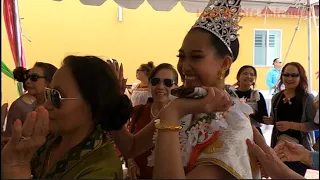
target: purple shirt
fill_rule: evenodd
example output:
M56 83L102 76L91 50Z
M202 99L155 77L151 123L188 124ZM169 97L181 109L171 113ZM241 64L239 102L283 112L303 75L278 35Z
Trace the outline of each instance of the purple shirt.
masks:
M28 113L33 111L34 110L36 106L36 102L34 100L33 104L31 99L30 98L30 103L25 102L22 98L26 95L23 95L21 96L13 102L9 109L7 117L6 131L5 129L4 136L7 137L11 137L12 131L13 126L15 121L18 119L22 121L22 123L25 121Z

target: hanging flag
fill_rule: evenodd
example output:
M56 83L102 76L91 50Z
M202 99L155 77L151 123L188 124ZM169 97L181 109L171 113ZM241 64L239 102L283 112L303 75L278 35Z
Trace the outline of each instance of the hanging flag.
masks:
M8 38L9 42L13 57L16 67L19 66L18 62L17 53L16 55L17 50L16 41L15 31L14 22L14 17L13 13L14 9L13 4L13 0L4 0L3 3L3 7L4 19L6 27Z
M22 38L20 20L18 9L18 0L3 0L3 7L4 19L6 27L9 42L13 57L14 61L16 67L20 66L25 67L26 65L24 53L22 43ZM20 96L23 92L22 86L18 84L19 92Z
M8 76L9 78L14 79L13 73L6 65L2 60L1 62L1 72Z
M13 73L6 65L2 60L1 63L1 72L8 76L10 78L14 80L14 76ZM21 84L22 83L19 83L17 84L18 92L20 95Z

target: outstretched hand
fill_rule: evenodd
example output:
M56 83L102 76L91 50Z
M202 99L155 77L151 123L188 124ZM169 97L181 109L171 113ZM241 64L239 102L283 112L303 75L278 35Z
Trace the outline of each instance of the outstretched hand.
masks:
M278 144L274 149L280 159L285 162L286 161L290 162L295 161L303 161L309 157L310 151L306 149L303 145L292 143L288 141L284 141L284 142Z
M39 107L37 110L32 112L28 114L23 126L21 120L17 120L15 121L11 138L5 146L2 151L2 166L9 167L18 168L29 167L31 159L36 151L45 143L48 132L49 119L47 110L43 107Z
M124 94L126 87L127 79L124 79L123 70L123 66L122 62L119 68L119 65L116 63L109 63L110 66L116 75L117 76L120 88L120 93L123 94Z
M274 150L266 144L265 140L263 137L255 127L253 127L253 130L254 142L248 139L246 141L248 146L249 152L256 156L265 173L272 178L279 179L289 179L294 178L303 179L303 177L299 175L286 166L279 158Z

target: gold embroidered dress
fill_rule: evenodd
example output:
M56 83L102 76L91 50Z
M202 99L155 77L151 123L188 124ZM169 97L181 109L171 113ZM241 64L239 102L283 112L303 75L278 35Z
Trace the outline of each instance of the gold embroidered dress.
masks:
M223 168L238 179L244 179L261 178L260 171L255 158L249 155L246 140L248 138L253 140L253 134L250 120L247 116L252 113L252 108L243 101L240 101L235 92L227 87L226 90L230 95L233 102L232 107L227 112L219 113L201 114L196 117L192 115L187 115L179 120L183 128L180 132L180 144L183 164L187 173L193 169L196 166L200 164L214 164ZM153 167L154 151L148 159L148 165ZM157 137L157 130L154 136L154 142Z

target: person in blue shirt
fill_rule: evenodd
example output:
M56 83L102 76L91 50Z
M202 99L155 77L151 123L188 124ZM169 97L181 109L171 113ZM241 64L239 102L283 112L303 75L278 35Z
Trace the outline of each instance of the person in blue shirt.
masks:
M274 68L273 68L267 73L266 80L267 85L271 94L274 94L278 92L277 88L277 84L279 80L280 71L282 66L282 63L279 58L277 58L273 60L273 64Z

